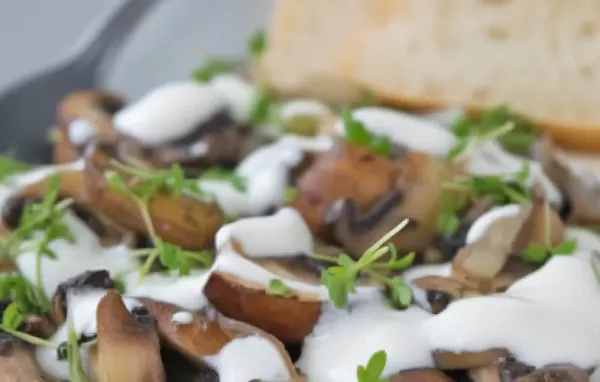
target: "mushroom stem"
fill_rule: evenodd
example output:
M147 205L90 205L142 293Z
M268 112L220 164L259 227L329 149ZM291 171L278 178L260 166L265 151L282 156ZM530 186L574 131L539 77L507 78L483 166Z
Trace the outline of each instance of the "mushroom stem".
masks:
M7 382L44 382L40 370L36 362L32 348L13 338L4 338L0 344L0 380Z

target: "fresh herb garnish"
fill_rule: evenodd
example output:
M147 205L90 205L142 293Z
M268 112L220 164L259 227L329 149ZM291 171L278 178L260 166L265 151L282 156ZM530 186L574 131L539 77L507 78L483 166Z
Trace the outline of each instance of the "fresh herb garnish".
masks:
M599 282L598 283L600 287L600 253L596 251L592 251L590 258L591 267L597 282Z
M530 243L526 249L521 254L523 259L528 262L539 263L546 261L549 256L556 255L570 255L575 251L576 245L576 240L572 239L564 242L556 246L552 247L551 229L551 212L549 204L545 202L544 207L544 225L545 223L544 232L544 243Z
M54 344L50 342L17 330L25 318L19 310L18 305L14 302L13 302L7 306L3 313L2 320L2 324L0 325L0 329L9 334L21 340L36 346L42 346L52 348L57 348Z
M459 137L456 143L449 151L447 155L447 160L453 160L475 148L482 146L486 142L497 140L504 136L508 135L515 128L515 124L512 122L508 122L493 129L479 135L468 135L463 137Z
M277 296L286 297L292 295L292 290L286 285L285 285L283 281L279 279L270 279L269 284L267 292L268 294Z
M314 259L337 263L337 265L329 267L321 272L321 282L327 287L330 299L336 308L342 309L347 305L350 293L356 293L356 282L361 271L381 282L387 287L392 305L397 308L404 309L412 303L412 290L401 279L389 278L380 273L381 270L401 270L411 265L414 259L414 252L399 259L395 247L387 242L408 224L408 219L405 219L369 248L358 261L354 261L346 254L342 254L336 259L324 256L312 255ZM389 255L389 260L385 262L379 261L384 255Z
M267 46L267 39L265 30L261 29L257 29L252 33L248 39L247 46L248 44L248 50L251 56L255 57L259 56L263 53Z
M31 165L23 162L18 161L13 158L9 155L3 154L5 155L0 155L0 182L2 182L9 176L26 171L31 169Z
M207 170L201 174L200 179L207 180L215 180L226 181L230 183L237 190L241 192L245 192L247 188L247 179L233 171L219 168L218 167L214 167Z
M346 109L342 111L341 116L344 126L344 138L349 143L366 147L372 152L387 157L389 157L392 151L392 145L390 141L387 137L378 137L371 134L366 128L363 123L353 118L351 111Z
M69 379L72 381L83 382L87 382L88 380L87 376L83 370L80 357L79 350L79 345L78 336L74 328L74 324L70 318L67 322L68 328L67 353L68 366L69 374Z
M495 205L503 205L511 203L520 203L530 200L530 193L527 187L526 183L529 177L529 165L524 165L518 172L511 176L512 180L508 182L505 180L506 176L496 176L492 175L484 176L467 176L452 182L444 184L441 202L441 212L437 219L437 230L441 235L451 236L456 232L460 224L459 214L465 206L464 199L460 197L458 193L462 193L466 198L473 201L485 197L490 197Z
M41 296L36 287L29 282L23 275L17 272L10 272L6 273L0 273L0 299L7 299L11 300L21 314L29 314L42 315L49 312L48 300L43 296Z
M271 96L266 88L262 87L258 87L255 93L253 103L250 109L249 116L249 123L252 125L261 125L269 122L271 118L273 109L275 103Z
M239 62L233 60L214 58L210 58L204 62L201 66L195 69L192 74L193 79L197 81L205 83L210 81L214 77L220 74L233 72L240 66Z
M148 256L139 272L140 279L148 274L153 263L159 259L163 265L169 269L178 271L179 275L185 275L189 274L194 265L201 264L208 267L212 262L212 257L208 251L188 251L165 241L157 235L151 218L148 205L151 199L160 193L167 193L175 197L185 194L194 196L202 195L195 180L186 180L182 169L177 165L173 165L169 171L149 171L129 167L114 161L114 166L122 171L134 176L135 180L127 184L116 171L108 171L105 175L111 189L129 196L137 203L145 223L148 229L148 233L155 247L151 248L135 250L134 254L138 256Z
M387 356L386 351L382 350L373 354L369 360L366 366L358 366L357 371L357 382L389 382L389 378L383 378L382 376L387 360Z
M54 260L58 258L49 245L56 240L63 239L74 243L74 238L68 227L63 220L64 212L72 203L71 199L58 202L60 187L60 180L59 175L54 175L49 180L45 196L41 202L28 204L22 213L19 225L8 238L4 239L1 244L4 260L12 259L24 252L34 252L36 256L35 268L36 278L34 289L34 296L27 297L30 304L36 304L31 310L44 313L49 311L49 302L42 284L42 259L46 257ZM14 277L8 281L13 283L17 282ZM26 284L18 283L22 288ZM31 289L23 289L30 293Z
M539 135L537 127L532 121L520 114L512 111L503 105L486 110L477 117L472 117L464 116L460 118L453 124L452 129L454 133L458 137L465 138L475 136L483 136L488 134L499 127L509 123L513 124L514 128L509 132L497 137L499 143L507 150L516 154L525 154L529 152L531 146Z
M289 203L293 202L299 195L299 189L295 187L287 187L284 192L284 203L288 204Z

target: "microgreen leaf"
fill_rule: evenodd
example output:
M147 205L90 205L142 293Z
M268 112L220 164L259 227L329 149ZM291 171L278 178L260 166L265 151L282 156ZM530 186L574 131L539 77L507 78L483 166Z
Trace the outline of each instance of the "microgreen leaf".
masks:
M543 245L539 243L532 243L522 252L522 257L525 261L535 263L541 263L545 261L549 257L550 253L547 248Z
M270 279L269 284L267 292L268 294L277 296L286 297L292 295L292 290L286 285L285 285L283 281L279 279Z
M23 322L24 318L19 311L18 303L12 301L6 308L3 314L2 321L2 327L6 329L17 330L21 323Z
M269 121L271 114L271 107L274 101L272 99L268 91L263 87L258 87L255 94L253 103L250 110L249 115L249 123L252 125L260 125L265 123Z
M21 274L17 272L10 272L8 273L0 273L0 299L8 299L13 301L13 303L17 305L18 311L25 315L30 314L43 315L49 311L49 307L46 300L44 298L40 298L38 290Z
M79 350L78 336L74 329L74 325L71 319L68 319L67 323L68 327L67 354L69 377L70 381L85 382L89 380L82 367L81 362Z
M208 82L214 77L219 74L228 73L236 70L240 63L236 61L225 59L211 58L206 60L203 64L194 70L192 74L193 79L200 82Z
M342 110L341 116L344 126L344 137L347 142L358 145L367 146L371 145L372 138L363 123L353 118L351 111L347 110Z
M572 239L573 240L568 240L551 249L551 253L554 255L571 255L575 251L576 245L576 240Z
M252 33L248 40L248 50L251 56L255 57L261 55L264 51L267 45L267 41L266 34L265 30L259 29Z
M284 192L284 196L283 198L285 203L287 204L292 202L297 199L298 195L299 197L299 192L298 188L294 187L287 187Z
M396 309L404 309L412 303L413 296L412 295L412 289L401 280L396 278L391 279L387 286L389 291L390 300Z
M387 137L377 137L371 141L369 147L372 152L376 153L385 157L389 157L392 152L392 145L390 141Z
M13 158L9 155L4 154L0 156L0 182L2 182L9 176L26 171L31 169L31 165L18 161Z
M201 174L200 179L209 180L215 180L226 181L230 183L237 190L241 192L245 192L247 188L247 179L233 171L219 168L214 166Z
M369 360L366 366L358 366L357 371L357 382L387 382L390 380L387 378L383 378L382 376L387 360L387 356L386 351L382 350L373 354Z

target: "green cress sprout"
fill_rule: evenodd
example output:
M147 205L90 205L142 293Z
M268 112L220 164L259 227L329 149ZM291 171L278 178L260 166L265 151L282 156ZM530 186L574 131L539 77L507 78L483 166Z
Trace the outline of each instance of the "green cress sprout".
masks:
M187 180L182 169L178 164L172 166L170 170L159 171L155 170L144 170L128 166L112 160L113 167L134 177L135 181L127 185L122 177L116 171L106 171L105 176L111 189L129 196L137 203L148 230L150 238L156 247L133 251L136 256L148 256L140 270L140 280L148 274L153 263L158 259L168 269L178 271L179 275L188 275L195 264L209 266L213 259L208 251L189 251L163 240L157 235L151 219L148 204L153 197L160 193L165 192L174 197L178 197L184 194L194 197L198 197L203 195L197 184L197 180Z
M596 251L592 251L590 258L591 267L595 277L600 287L600 254Z
M212 78L220 74L229 73L234 71L240 66L239 62L233 60L214 58L210 58L192 72L192 78L199 82L205 83L209 82Z
M14 292L22 309L28 307L25 312L48 313L50 308L49 302L43 288L42 281L42 258L46 257L55 260L58 256L51 250L50 245L53 241L61 239L74 243L74 239L68 227L63 221L63 217L66 210L72 203L71 199L58 202L60 187L60 179L58 175L54 175L49 180L46 194L41 202L29 204L25 208L21 216L19 225L10 236L2 241L1 246L3 250L2 255L4 259L12 259L24 252L34 252L36 256L35 268L36 280L35 285L31 286L26 280L13 276L0 278L0 282L6 283L0 286L3 291L7 291L13 287L18 288Z
M511 203L521 203L530 199L530 193L527 187L526 183L529 177L530 169L528 165L524 165L520 170L511 177L513 181L507 182L504 175L495 176L491 175L487 176L466 176L455 181L443 185L444 191L442 194L442 211L437 219L437 231L444 235L451 236L457 231L460 221L458 215L464 207L463 199L457 196L457 192L464 192L470 200L474 200L484 197L491 197L493 201L494 205L503 205Z
M0 155L0 182L3 182L8 177L12 175L26 171L31 169L31 165L18 161L14 159L9 155Z
M287 187L284 192L284 200L285 204L293 202L299 195L299 189L295 187Z
M279 279L270 279L268 287L267 294L272 295L284 297L288 297L292 294L292 290Z
M387 137L377 137L371 134L366 128L363 123L353 118L351 111L346 109L342 111L341 116L344 127L344 139L349 143L366 147L372 152L387 157L392 153L392 145Z
M389 382L389 378L383 378L382 376L387 360L387 356L386 351L382 350L373 354L369 360L366 366L358 366L357 371L357 382Z
M257 57L261 55L265 50L267 46L267 38L266 33L264 29L257 29L252 33L248 39L247 43L248 49L248 53L253 57Z
M464 116L460 118L453 124L452 129L455 135L460 138L459 142L450 156L454 157L463 150L467 146L470 137L485 137L491 135L495 135L494 131L497 131L499 126L504 126L508 123L514 127L509 130L495 137L502 146L508 151L513 153L522 155L528 153L532 145L539 135L537 127L534 123L522 115L512 111L503 105L486 110L477 117L470 117Z
M530 243L526 249L521 254L523 259L528 262L537 263L541 263L547 260L551 255L572 255L576 247L576 240L568 240L554 247L551 246L551 226L550 207L548 203L545 203L544 208L545 236L543 244L537 243Z
M200 179L205 180L219 180L229 182L237 190L241 192L245 192L247 188L247 180L245 177L241 176L233 171L219 168L218 167L214 167L205 171L201 174Z
M327 287L329 296L335 307L339 309L343 308L347 305L350 293L356 293L356 283L358 276L362 272L383 283L388 288L390 301L394 307L401 309L408 307L412 301L412 289L401 280L397 278L389 278L380 273L380 270L399 270L404 269L411 265L414 259L414 252L399 259L394 245L386 242L403 229L408 223L408 219L405 219L369 248L365 252L358 261L354 261L346 254L342 254L336 259L324 256L314 255L310 256L318 260L333 262L337 264L329 267L321 272L321 283ZM377 262L381 257L389 254L390 258L385 262Z

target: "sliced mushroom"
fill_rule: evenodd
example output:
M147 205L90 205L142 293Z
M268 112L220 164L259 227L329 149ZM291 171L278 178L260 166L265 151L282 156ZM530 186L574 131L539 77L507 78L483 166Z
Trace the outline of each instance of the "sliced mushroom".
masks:
M600 174L598 170L600 161L596 155L566 151L554 146L549 137L545 137L536 147L536 154L549 178L564 192L570 203L570 212L568 216L569 223L577 225L598 225L600 221Z
M418 370L409 370L403 371L393 375L389 378L389 382L452 382L452 378L447 375L441 371L434 369L420 369Z
M165 372L160 355L160 348L158 336L156 332L156 323L154 317L147 315L137 318L127 310L119 293L114 290L109 290L99 303L97 311L97 344L90 352L91 366L93 373L99 382L119 382L123 381L138 382L166 382Z
M294 295L289 297L277 296L268 294L265 287L243 280L232 274L220 272L213 272L207 282L204 292L208 300L221 312L225 315L257 327L273 335L286 344L299 342L310 333L317 322L321 312L321 301L314 296Z
M502 379L501 376L498 363L493 363L483 367L473 368L468 371L469 378L474 382L509 382Z
M153 197L148 204L151 219L158 236L185 249L200 249L210 247L217 231L224 222L224 215L215 203L204 202L198 199L184 195L177 198L164 194ZM100 160L100 167L95 156L86 158L85 175L85 188L90 199L92 208L101 212L121 227L135 232L142 235L148 235L148 229L139 206L130 196L111 190L104 175L103 160Z
M450 302L454 300L471 297L475 297L481 295L477 291L470 288L468 286L461 282L452 278L437 276L423 276L412 281L412 284L417 287L426 291L429 304L430 304L432 313L437 314L444 310Z
M588 382L590 379L588 371L579 368L572 365L554 365L545 367L530 374L515 379L514 382Z
M509 352L504 349L489 349L489 350L477 352L456 352L440 350L434 350L433 355L434 361L437 368L444 370L473 369L478 368L485 367L497 361L501 358L509 356Z
M107 289L114 288L114 283L110 276L109 272L105 270L100 270L96 271L88 271L62 282L57 288L52 298L52 307L51 314L54 324L58 326L62 325L65 321L67 316L67 295L69 290Z
M299 376L282 344L273 336L247 324L229 319L216 312L213 308L206 308L199 312L189 313L191 320L184 323L173 322L173 315L180 312L181 308L171 304L145 299L141 299L150 313L156 316L158 331L161 339L167 346L176 350L198 365L205 365L209 357L218 355L225 345L238 338L242 338L251 335L257 335L266 339L276 348L285 364L291 380L296 380Z
M4 333L0 333L0 380L7 382L44 382L41 372L35 360L34 352L34 348L11 336Z
M51 337L55 332L57 328L48 318L44 316L28 315L24 319L19 328L20 331L34 336L38 338L47 339Z

